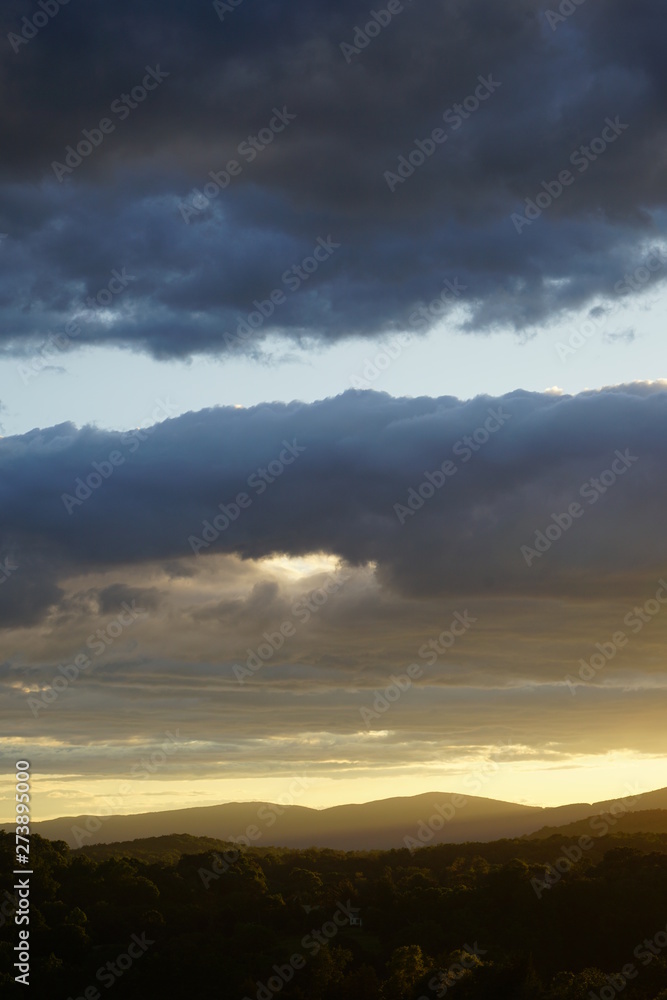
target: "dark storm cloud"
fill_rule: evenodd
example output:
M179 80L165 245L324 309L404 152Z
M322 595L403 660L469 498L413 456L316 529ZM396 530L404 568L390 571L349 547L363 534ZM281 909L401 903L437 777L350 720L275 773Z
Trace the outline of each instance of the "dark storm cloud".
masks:
M67 576L159 560L204 566L208 555L230 553L253 560L279 553L295 556L324 551L355 565L375 563L380 583L407 596L466 594L562 594L585 596L590 589L622 597L635 580L664 573L667 544L662 527L665 493L667 393L661 384L620 387L568 397L518 391L498 399L483 396L464 403L451 397L398 399L372 392L354 392L313 404L265 404L249 409L216 408L168 420L147 431L118 434L66 424L0 440L0 518L3 548L18 566L1 587L11 604L13 589L34 585L33 615L54 601L56 584ZM258 608L275 596L266 587L255 594ZM581 510L574 518L566 513L575 502ZM48 568L35 559L49 553Z
M0 565L0 628L9 628L37 624L43 617L45 609L60 602L63 592L55 582L53 565L38 552L25 550L20 561L13 556L5 553L15 551L13 544L7 547L0 545ZM0 528L0 538L5 539L5 531Z
M445 277L461 279L470 329L490 329L501 322L527 328L613 292L614 284L665 235L665 177L655 166L665 141L664 9L657 0L587 2L552 30L544 6L530 0L409 3L357 54L340 50L370 18L368 5L348 2L310 4L244 1L220 20L212 4L118 2L111 6L70 2L24 44L6 39L39 10L23 0L4 5L3 187L0 191L0 229L6 233L0 282L1 345L14 351L34 346L78 316L81 327L72 343L107 342L140 347L161 358L207 351L258 350L267 331L332 340L408 327L412 308L435 297ZM448 137L413 175L391 189L383 175L440 126ZM114 127L83 162L57 182L52 165L106 116ZM510 218L568 167L575 179L536 220L518 230ZM251 339L231 346L222 336L277 289L286 296ZM318 237L341 244L297 289L285 284L282 276L313 253ZM251 162L238 145L276 120L274 108L295 116ZM132 277L102 315L97 305L81 314L85 299L98 296L124 266ZM167 77L134 108L112 110L156 66ZM206 205L192 196L232 159L242 168ZM442 114L478 90L480 77L488 82L486 99L466 119ZM570 154L604 133L606 151L572 165ZM616 135L604 122L618 121Z

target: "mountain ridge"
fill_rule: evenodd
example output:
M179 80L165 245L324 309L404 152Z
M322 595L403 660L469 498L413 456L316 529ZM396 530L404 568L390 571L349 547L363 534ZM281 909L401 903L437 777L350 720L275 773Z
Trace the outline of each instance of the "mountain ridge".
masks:
M605 813L614 816L649 809L667 809L667 788L641 793L632 793L622 799L548 807L535 806L449 792L430 792L327 807L323 809L258 801L225 803L149 813L65 816L31 824L34 831L49 839L64 840L72 847L160 836L176 832L242 843L290 847L326 847L349 850L378 849L440 843L482 842L534 834L544 827L561 827Z

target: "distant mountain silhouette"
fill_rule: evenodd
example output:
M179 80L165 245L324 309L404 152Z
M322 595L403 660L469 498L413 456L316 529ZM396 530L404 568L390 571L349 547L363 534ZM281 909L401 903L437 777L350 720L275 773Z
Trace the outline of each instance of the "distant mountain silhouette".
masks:
M636 795L629 792L626 799L543 808L478 797L439 792L332 807L321 810L296 805L282 806L259 802L234 803L132 815L101 816L90 824L91 816L74 816L33 823L31 827L45 838L64 840L72 847L162 836L177 833L229 841L246 838L251 846L324 847L347 850L367 850L441 843L483 842L532 834L547 826L561 827L597 814L608 813L616 819L631 811L667 809L667 788Z
M535 840L557 836L576 838L583 835L600 836L605 825L609 833L614 835L640 833L650 833L667 834L667 809L653 809L628 812L623 815L613 815L606 813L597 814L584 819L560 826L546 826L528 835L526 839Z

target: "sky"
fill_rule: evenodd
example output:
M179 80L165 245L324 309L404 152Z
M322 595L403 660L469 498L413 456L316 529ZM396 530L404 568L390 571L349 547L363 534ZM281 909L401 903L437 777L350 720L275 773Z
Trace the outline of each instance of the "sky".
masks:
M8 0L1 13L4 154L0 166L0 717L6 775L0 781L0 823L10 820L13 761L27 758L35 775L34 819L289 797L301 776L299 804L317 806L479 785L478 794L539 805L612 798L667 785L664 742L667 545L664 530L667 399L667 216L664 13L657 0L582 2L569 13L535 0L395 0L372 13L358 1L191 3L178 0L35 6L27 0Z

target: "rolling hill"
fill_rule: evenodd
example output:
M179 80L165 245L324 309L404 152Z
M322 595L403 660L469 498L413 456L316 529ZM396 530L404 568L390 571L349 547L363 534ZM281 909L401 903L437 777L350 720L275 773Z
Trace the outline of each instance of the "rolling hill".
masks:
M603 813L560 826L546 826L526 836L526 839L534 840L545 839L555 836L574 839L584 835L599 836L605 827L613 835L622 834L647 833L667 834L667 810L662 809L627 812L622 815Z
M74 816L33 823L33 830L48 839L63 840L73 847L155 837L176 833L244 843L251 846L324 847L347 850L367 850L441 843L483 842L534 834L546 827L563 827L599 814L610 814L616 819L630 812L667 809L667 789L660 789L625 799L543 808L478 797L436 792L364 803L337 806L319 810L297 805L282 806L259 802L233 803L132 815L101 816L92 822L90 816Z

